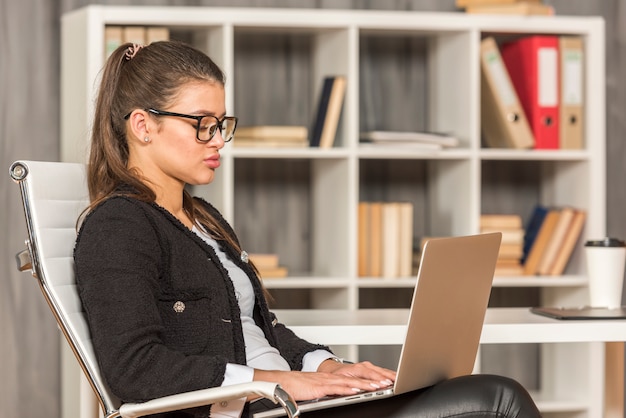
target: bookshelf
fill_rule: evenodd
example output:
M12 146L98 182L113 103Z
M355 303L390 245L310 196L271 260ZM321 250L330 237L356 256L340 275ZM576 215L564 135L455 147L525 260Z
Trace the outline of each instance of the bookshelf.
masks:
M342 114L332 149L243 148L229 145L222 151L222 165L211 185L193 190L214 203L234 226L248 252L277 253L289 270L290 278L264 282L276 298L276 308L349 309L407 306L414 282L411 277L388 279L358 277L357 209L360 201L408 201L414 203L414 236L461 235L479 232L480 213L516 213L527 219L535 204L580 207L588 212L582 239L605 236L605 114L604 23L602 18L486 16L451 13L302 9L113 6L93 5L67 13L62 19L61 154L64 161L84 161L97 79L103 63L106 27L116 25L168 27L172 38L187 40L208 53L227 73L226 108L250 125L311 125L314 108L325 75L345 74L347 82ZM526 34L561 34L582 35L585 49L584 150L523 150L481 148L479 40L488 35L500 40ZM578 344L542 344L536 398L545 416L601 417L604 370L596 367L598 347L583 343ZM544 305L580 305L587 300L587 283L582 247L577 247L563 277L495 277L494 288L509 292L536 291ZM447 131L459 139L459 146L437 152L359 147L359 132L382 129ZM368 349L351 346L338 348L349 358L368 355ZM407 85L386 85L389 78L410 80ZM288 59L292 69L287 78L283 66ZM480 364L487 365L490 356L482 356Z

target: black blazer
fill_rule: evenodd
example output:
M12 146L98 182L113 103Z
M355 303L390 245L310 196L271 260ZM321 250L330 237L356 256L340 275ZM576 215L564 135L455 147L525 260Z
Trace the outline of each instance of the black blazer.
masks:
M231 280L211 247L160 206L125 197L113 197L98 206L85 219L79 231L74 252L75 270L79 292L86 314L97 358L104 377L114 394L126 402L143 401L176 393L217 386L222 383L227 363L245 364L245 349L239 310ZM251 268L234 249L224 243L223 250L249 275L256 297L255 320L264 332L270 344L276 347L294 370L301 369L303 356L310 351L329 348L309 343L299 338L283 325L277 322L268 309L259 280ZM234 232L215 208L201 200L205 206L234 236Z

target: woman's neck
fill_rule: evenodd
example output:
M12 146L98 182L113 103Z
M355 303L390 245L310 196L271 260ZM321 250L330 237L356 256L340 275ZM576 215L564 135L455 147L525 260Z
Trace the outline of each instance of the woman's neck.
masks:
M193 227L193 222L183 205L183 201L184 185L172 185L168 188L158 187L153 188L156 195L156 203L168 211L182 223L190 229Z

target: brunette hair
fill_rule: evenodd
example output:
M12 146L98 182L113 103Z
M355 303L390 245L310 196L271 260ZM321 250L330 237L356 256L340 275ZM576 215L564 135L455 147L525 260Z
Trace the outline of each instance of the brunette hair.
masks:
M174 101L182 86L190 82L203 81L225 85L225 76L221 69L204 53L185 43L176 41L158 41L145 46L127 43L117 48L106 61L96 102L87 173L90 202L87 212L113 195L127 195L146 202L155 202L156 195L138 172L128 167L129 152L125 116L135 109L155 108L159 109L166 108ZM183 197L183 208L192 221L201 224L215 239L223 239L240 251L240 247L215 218L193 199L185 189Z

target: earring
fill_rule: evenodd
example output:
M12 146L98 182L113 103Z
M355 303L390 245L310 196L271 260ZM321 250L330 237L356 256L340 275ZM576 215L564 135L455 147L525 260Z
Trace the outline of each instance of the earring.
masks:
M150 143L150 139L147 135L145 138L144 136L144 142L148 143L149 141Z

